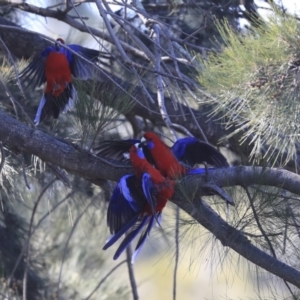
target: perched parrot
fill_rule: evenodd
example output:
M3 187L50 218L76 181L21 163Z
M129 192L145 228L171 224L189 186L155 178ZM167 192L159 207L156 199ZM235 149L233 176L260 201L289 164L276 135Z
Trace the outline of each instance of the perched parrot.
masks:
M206 173L207 169L206 168L194 168L195 164L206 163L214 167L208 169L209 170L220 167L230 167L226 159L218 150L206 143L202 142L195 138L191 137L184 138L177 140L171 148L166 145L154 132L146 132L141 140L135 140L133 139L117 141L103 141L98 147L94 149L95 153L102 156L117 160L122 160L127 159L126 153L131 144L135 142L139 142L146 158L150 164L160 171L162 175L170 179L179 179L186 175L202 174ZM234 205L234 201L223 190L212 185L203 189L206 195L218 195L225 200L227 204Z
M121 178L113 192L112 196L109 203L107 215L107 223L113 236L107 241L103 248L105 250L114 244L123 234L128 233L119 246L113 258L117 259L139 233L141 233L140 237L135 249L132 259L132 263L140 251L156 220L157 222L160 215L167 202L172 196L174 192L174 182L163 177L160 172L152 167L145 158L142 149L138 148L136 144L130 147L130 158L136 175L126 175Z
M199 159L203 160L202 162L206 161L206 163L220 167L230 167L225 157L218 151L210 145L200 142L193 138L186 138L178 140L171 149L153 132L146 132L141 140L141 144L145 152L149 152L149 154L154 163L154 165L161 173L165 177L173 180L178 179L186 175L201 174L205 173L207 171L202 168L192 168L179 162L183 161L186 163L193 164L200 163ZM207 195L212 195L216 194L226 201L226 204L235 205L233 199L224 191L218 187L211 185L203 188L203 189ZM208 152L204 151L205 147ZM203 154L200 149L203 149Z
M146 158L149 162L151 164L161 171L158 166L160 161L164 162L164 159L172 160L174 171L179 171L183 175L197 164L206 163L214 167L228 167L229 165L225 157L216 149L210 145L193 137L189 137L178 139L170 149L154 132L146 132L141 141L137 139L132 139L116 141L103 141L94 151L99 155L113 159L123 161L128 159L126 154L129 150L132 144L140 143ZM171 171L169 169L166 173L162 172L165 177L169 175L165 175ZM164 165L168 168L167 163Z
M162 175L171 179L177 179L188 174L196 174L203 173L203 168L194 169L191 167L198 163L203 163L205 162L216 167L228 167L229 165L226 159L218 150L206 143L201 142L195 138L189 137L177 140L170 149L154 132L145 132L141 141L144 151L150 156L156 168L160 171Z
M25 69L19 73L19 78L26 88L30 86L34 88L46 83L46 86L34 120L35 126L45 119L52 117L57 119L61 111L66 112L73 107L77 96L74 87L71 82L72 76L81 79L86 80L93 77L94 71L92 65L62 46L65 43L63 39L58 38L54 46L49 46L33 59ZM97 62L100 54L100 52L96 50L85 48L79 45L71 44L73 45L66 45L72 50L91 62ZM105 54L101 52L101 56L105 56Z

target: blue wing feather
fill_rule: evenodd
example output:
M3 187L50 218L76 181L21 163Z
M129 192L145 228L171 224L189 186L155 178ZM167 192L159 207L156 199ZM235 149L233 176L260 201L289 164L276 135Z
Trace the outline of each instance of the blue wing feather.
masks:
M228 167L229 165L225 157L216 149L210 145L197 139L193 137L185 137L187 138L178 139L171 148L173 153L178 160L187 165L192 166L196 164L201 164L205 162L216 167Z
M134 179L135 175L124 175L120 180L114 190L110 200L107 212L107 223L111 233L113 234L117 232L132 218L139 212L139 207L129 193L123 193L126 188L122 185L125 185L127 180Z
M139 233L143 230L147 223L149 223L147 227L140 237L133 256L132 261L135 259L145 242L147 235L150 233L155 219L159 225L158 217L161 215L155 211L156 204L155 191L157 191L156 187L153 183L150 174L144 173L141 180L138 180L135 175L126 175L121 178L114 190L110 201L107 213L107 223L113 236L107 241L103 248L105 250L119 240L122 235L129 231L128 233L119 246L113 258L117 259ZM151 206L151 215L147 214L148 211L147 206Z
M23 71L19 73L19 77L22 83L28 82L25 87L26 88L30 86L34 88L39 86L46 82L45 73L45 63L46 59L52 51L53 51L65 54L67 58L70 65L72 75L77 78L83 79L84 80L92 78L94 74L94 69L92 65L73 53L67 49L63 47L49 46L43 50L40 54L35 57ZM72 44L70 45L66 45L88 60L92 62L99 62L99 56L109 58L111 58L110 54L91 49L86 48L79 45Z
M129 158L124 156L124 154L128 154L131 147L133 145L140 142L140 140L136 139L127 139L125 140L115 140L117 141L111 140L103 141L95 148L92 150L99 156L107 157L109 158L120 161L129 161Z
M143 193L140 181L136 177L135 175L124 175L119 181L114 190L110 200L107 212L107 223L111 233L115 233L119 231L132 217L141 213L147 204L147 201Z
M149 204L153 215L156 215L155 206L156 208L156 200L151 193L155 187L154 187L150 174L146 173L144 173L142 177L142 186L144 194L146 197L148 204Z
M103 141L95 148L92 150L99 156L103 156L112 159L120 161L124 161L128 162L129 158L125 156L124 155L124 154L128 154L131 147L133 145L142 142L138 139L128 139L124 140L113 140ZM152 156L150 151L146 145L142 144L141 145L142 149L145 157L150 164L154 166L154 160Z
M93 78L95 74L95 69L92 64L85 61L79 56L78 56L74 54L69 51L67 51L67 56L70 64L72 75L77 78L79 78L85 80ZM100 53L98 50L90 49L81 46L79 45L71 44L67 46L69 47L83 57L92 62L98 62Z
M40 102L34 121L35 125L38 125L42 121L47 118L52 117L56 120L59 116L60 112L64 113L73 107L76 100L77 95L75 89L71 83L69 83L62 93L56 97L50 93L44 94Z
M29 63L27 67L19 73L19 78L21 82L24 86L26 88L30 87L30 86L34 88L41 86L42 84L46 82L45 71L45 61L47 57L48 56L40 55L36 56L38 57L33 58L33 60Z

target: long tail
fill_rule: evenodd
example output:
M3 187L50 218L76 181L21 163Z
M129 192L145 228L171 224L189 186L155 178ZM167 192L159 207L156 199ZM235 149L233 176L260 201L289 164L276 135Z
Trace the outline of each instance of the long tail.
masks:
M150 220L147 228L143 234L140 238L136 246L135 251L132 257L131 261L132 265L139 254L145 242L146 238L150 233L151 229L152 229L155 218L152 216Z
M105 250L109 248L111 246L124 234L131 228L135 225L137 221L139 216L137 215L136 215L126 224L114 235L107 241L103 248L103 250Z
M45 119L50 119L48 118L52 117L56 120L61 112L65 113L69 110L74 108L75 102L77 98L77 93L72 83L69 83L65 90L57 97L55 97L50 93L44 94L40 102L34 121L35 125L37 125Z
M145 216L137 228L130 232L124 239L118 248L113 258L114 260L118 259L118 258L128 246L133 240L141 231L144 226L148 223L150 218L153 218L149 216Z

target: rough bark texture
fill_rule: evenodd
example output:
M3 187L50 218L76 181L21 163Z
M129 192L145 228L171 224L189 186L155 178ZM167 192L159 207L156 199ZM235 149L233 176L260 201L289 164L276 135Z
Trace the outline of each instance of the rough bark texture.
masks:
M165 126L158 107L157 103L151 104L147 98L139 87L134 87L129 83L105 71L99 74L97 88L100 90L112 91L116 95L125 94L127 90L135 101L130 114L136 115L149 120L159 126ZM199 110L191 109L210 143L227 147L245 158L248 157L252 150L252 146L250 142L251 137L241 145L240 140L242 133L234 135L226 141L220 144L220 140L235 131L235 127L225 128L223 123L221 123L219 116L210 117L210 113L213 107L207 105L205 106L202 105ZM35 33L27 32L16 30L12 27L6 28L1 28L1 24L5 26L15 24L0 17L0 36L8 48L17 58L27 57L38 52L50 43ZM202 137L196 125L191 119L189 110L186 105L182 105L182 114L175 108L171 100L165 96L165 106L172 122L183 126L195 136L201 139ZM300 156L298 153L297 158L297 162L292 161L286 166L290 170L295 171L300 161ZM52 12L54 18L64 21L68 16L57 12ZM156 95L150 92L153 99L156 99ZM50 11L44 11L45 17ZM86 32L86 27L81 29ZM99 95L104 95L100 91ZM102 101L101 96L98 100Z
M300 288L300 272L269 255L250 243L248 239L238 230L229 225L223 220L206 204L200 200L202 188L207 182L221 186L247 185L260 184L275 186L281 186L282 188L294 193L300 194L300 176L284 170L276 169L265 169L258 167L234 167L230 168L210 171L207 176L189 176L184 179L186 190L191 191L196 195L196 200L189 201L178 190L172 200L183 209L197 221L211 232L220 240L223 245L231 248L245 258L275 275ZM0 140L4 146L14 150L15 152L21 151L35 155L39 157L46 162L50 162L71 172L94 182L98 182L104 179L109 180L118 180L122 175L132 172L131 167L117 167L112 163L101 159L84 150L78 149L76 146L60 140L48 135L37 129L28 127L1 111L0 112Z
M197 198L193 203L183 200L186 199L176 192L173 202L175 203L193 217L197 221L208 230L225 246L229 247L248 260L277 276L298 287L300 287L300 272L266 253L255 246L238 230L227 223L206 204Z
M204 202L200 198L203 194L202 188L208 182L222 187L239 185L248 186L256 184L280 187L293 193L300 194L300 177L287 171L281 170L256 167L238 167L211 171L207 176L191 176L183 180L187 189L197 196L190 201L178 190L172 200L220 240L223 245L229 247L250 261L275 275L300 288L300 272L276 259L249 242L242 232L231 226L227 223ZM121 176L132 172L132 167L117 165L113 162L96 157L91 153L81 149L77 146L44 133L38 129L29 127L6 114L0 110L0 140L3 145L16 153L22 152L38 156L42 160L64 169L71 173L78 175L99 185L104 180L112 180L117 181ZM15 57L20 58L28 58L48 45L48 41L46 41L37 34L13 29L14 24L0 17L0 25L6 25L0 29L0 37ZM110 74L104 81L102 75L97 87L101 90L105 89L115 91L120 88L120 92L129 91L136 100L131 113L149 120L158 125L164 125L157 104L150 104L139 88L134 88L129 84ZM207 106L197 110L193 110L200 125L211 143L217 144L226 133L225 128L215 119L208 117L208 113L212 108ZM200 133L189 117L189 111L187 106L182 106L183 115L179 115L169 98L165 99L166 108L172 122L183 125L196 136L200 137ZM229 141L230 146L234 149L239 146L239 136L234 136ZM252 149L245 142L241 149L244 155L248 155ZM64 21L67 16L58 12L53 12L53 17ZM40 11L41 16L44 12L46 16L49 11ZM117 81L120 87L115 86ZM69 19L68 22L76 22Z

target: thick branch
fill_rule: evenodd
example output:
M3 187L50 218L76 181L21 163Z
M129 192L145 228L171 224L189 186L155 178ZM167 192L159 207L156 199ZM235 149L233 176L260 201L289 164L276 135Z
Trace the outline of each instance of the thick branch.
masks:
M131 167L117 167L115 165L100 159L89 152L81 149L65 141L59 140L35 128L28 127L9 116L0 110L0 139L4 146L18 152L23 152L35 155L44 161L49 162L70 172L95 182L98 180L104 179L117 181L122 175L133 172Z
M216 185L221 187L238 186L249 186L254 185L267 186L271 186L281 188L290 192L300 195L300 176L292 172L288 171L284 169L255 167L253 166L245 167L247 166L240 166L236 167L221 169L210 170L208 177L197 175L190 176L183 179L188 181L188 186L189 190L195 191L204 186L206 182L211 182Z
M40 38L38 34L35 35L29 32L23 32L19 30L7 29L0 31L0 36L12 53L17 57L29 57L31 53L36 53L39 49L43 49L47 43L44 39ZM208 140L213 144L218 144L221 139L235 131L234 126L226 129L219 121L219 116L209 117L212 107L210 106L201 106L201 110L192 110L200 126L203 130ZM102 32L92 28L88 28L83 24L79 22L64 12L57 10L45 9L30 5L16 4L17 7L29 12L58 19L67 23L71 26L85 32L91 32L95 35L111 42L110 37ZM132 115L138 115L145 119L149 119L155 124L161 126L165 125L158 110L157 103L148 105L148 97L144 95L141 88L136 88L133 92L134 97L138 100L133 108ZM165 97L165 106L172 123L181 125L197 137L202 138L201 132L199 132L199 128L189 120L190 112L187 106L182 105L182 110L185 116L182 116L174 107L171 100ZM248 157L252 150L252 146L249 140L240 145L240 139L241 135L235 135L228 140L228 144L233 151L237 151L245 157ZM147 59L144 53L133 47L123 43L124 49L140 57ZM300 156L298 153L296 161L292 161L288 164L287 168L294 171L297 169L296 164L300 162ZM111 90L116 90L115 80L104 83ZM0 17L0 25L14 25L13 23ZM124 90L129 84L123 82L121 85ZM151 97L156 99L156 94Z
M0 140L4 146L18 152L23 152L35 155L44 161L49 162L70 172L90 180L103 179L117 181L121 176L133 172L130 167L120 165L105 159L101 159L87 151L65 141L60 140L37 129L29 127L6 114L0 109ZM246 186L253 185L266 185L280 187L293 193L300 195L300 176L291 172L281 169L254 167L245 167L244 166L221 169L210 170L208 175L195 175L186 177L183 180L187 182L189 190L195 191L208 183L224 187L229 186L242 185Z
M0 140L6 148L8 147L15 151L21 151L35 155L47 162L50 162L71 172L94 182L104 179L117 181L122 175L133 172L130 167L118 167L95 156L88 152L73 145L50 136L37 129L28 127L6 114L0 110ZM240 231L232 227L223 220L210 208L200 201L188 201L178 190L172 201L178 205L217 237L221 241L223 245L231 248L247 259L276 275L293 284L300 287L300 273L294 269L288 266L265 253L253 245L244 237ZM276 186L300 195L300 176L285 170L255 167L234 167L209 171L209 175L184 177L183 181L187 191L201 192L201 186L205 186L207 182L221 186L248 185L255 185L253 184Z
M186 201L185 197L178 193L176 193L172 201L179 206L194 218L194 219L211 232L220 240L223 245L229 247L248 260L268 271L273 274L300 288L300 272L261 250L255 246L238 230L227 223L206 204L200 200L192 202Z
M183 116L179 111L175 109L171 99L165 96L165 107L172 123L179 124L184 127L195 136L201 139L202 135L195 123L190 121L189 117L192 111L210 143L217 145L220 140L234 128L227 130L220 124L218 116L212 117L208 117L213 107L209 106L201 106L201 110L196 110L189 108L185 105L181 104ZM149 103L148 98L140 87L133 87L130 83L126 82L115 76L108 74L106 83L100 80L96 87L100 90L104 89L111 91L115 91L119 89L122 95L126 91L130 91L132 95L136 100L131 113L133 115L137 115L149 120L159 126L166 126L159 111L157 103ZM0 36L6 44L10 51L19 58L24 57L24 53L26 53L25 57L29 57L31 52L33 55L37 51L41 51L48 43L37 34L35 35L30 32L17 30L11 28L0 31ZM70 18L75 22L72 18L60 12L51 11L51 17L57 18L61 20L66 17ZM235 148L239 147L239 136L234 136L228 142ZM251 151L251 147L248 147L246 141L241 148L246 157ZM0 18L0 25L11 25L14 24L2 18ZM157 94L149 92L154 100ZM22 36L26 36L26 43L23 42ZM82 30L86 29L83 24L78 23L83 27ZM30 38L27 37L29 33ZM128 52L130 50L125 48ZM21 51L14 51L18 49ZM119 87L115 84L119 84ZM74 26L74 24L69 25Z

